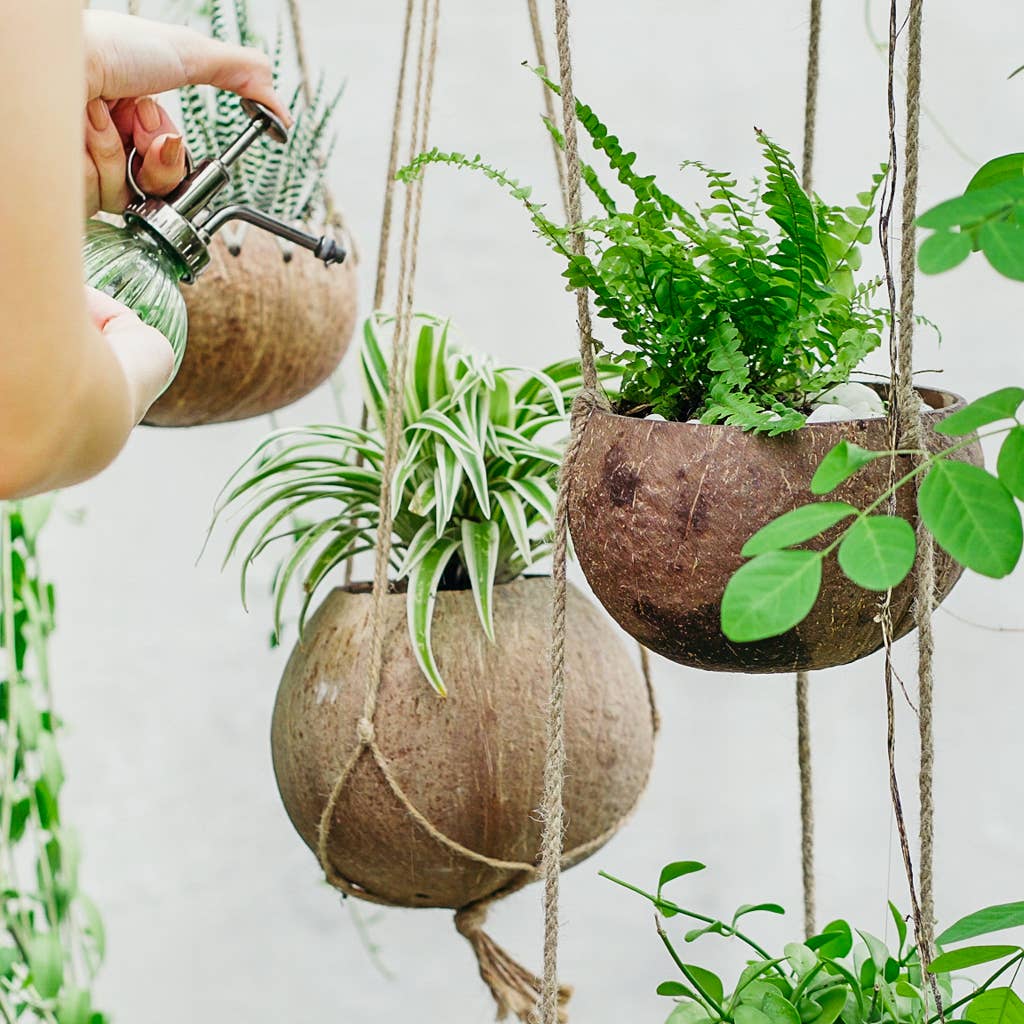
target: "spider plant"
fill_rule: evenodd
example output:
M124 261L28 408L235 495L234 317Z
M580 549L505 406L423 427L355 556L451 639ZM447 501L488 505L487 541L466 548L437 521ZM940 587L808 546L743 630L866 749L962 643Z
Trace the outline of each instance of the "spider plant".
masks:
M439 695L447 693L431 647L431 624L437 589L472 589L481 629L494 640L493 592L495 585L513 580L547 556L568 407L582 383L577 362L569 359L539 370L499 365L453 345L449 321L419 313L413 319L408 369L401 398L402 431L399 457L392 479L393 534L390 565L393 582L406 584L409 634L421 671ZM384 426L389 395L387 362L380 332L394 329L394 318L378 313L366 321L361 361L364 394L371 421L366 429L334 424L277 430L266 438L230 478L217 502L213 523L231 508L240 514L225 560L244 550L240 577L244 602L249 566L270 547L287 551L274 578L274 636L280 636L282 611L291 582L302 580L301 630L313 597L334 569L377 546L380 526L379 505L384 476Z
M243 203L290 222L313 220L324 212L324 176L335 142L329 130L344 88L328 96L322 75L308 104L304 101L301 87L294 90L288 108L295 122L285 147L263 137L253 144L237 165L230 184L220 196L220 205ZM182 128L187 145L196 159L215 156L224 150L250 123L233 93L190 86L181 90ZM201 12L208 17L211 36L221 41L267 49L262 39L251 27L249 0L212 0ZM279 27L272 55L275 87L280 87L283 58L283 36Z

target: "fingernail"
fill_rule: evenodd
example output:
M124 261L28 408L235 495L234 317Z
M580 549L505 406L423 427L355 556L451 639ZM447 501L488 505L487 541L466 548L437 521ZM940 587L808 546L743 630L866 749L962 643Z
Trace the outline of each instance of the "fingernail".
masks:
M162 123L159 109L154 101L147 96L139 101L136 109L139 121L143 128L147 131L152 132L158 130Z
M165 137L160 153L160 159L164 166L171 168L177 165L182 149L182 138L179 134L171 135Z
M106 103L101 99L93 99L87 105L87 112L89 120L94 130L101 132L105 131L109 126L111 122L109 109Z

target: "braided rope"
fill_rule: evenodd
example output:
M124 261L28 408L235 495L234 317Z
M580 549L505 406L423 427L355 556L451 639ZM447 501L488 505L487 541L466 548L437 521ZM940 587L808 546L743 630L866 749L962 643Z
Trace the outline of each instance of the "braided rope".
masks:
M801 851L801 868L805 934L809 936L815 933L816 898L812 753L810 725L810 678L807 672L798 672L796 679L797 744L800 787ZM815 149L818 91L820 78L820 44L822 17L822 0L810 0L810 11L805 96L803 160L802 165L802 186L806 193L811 194Z

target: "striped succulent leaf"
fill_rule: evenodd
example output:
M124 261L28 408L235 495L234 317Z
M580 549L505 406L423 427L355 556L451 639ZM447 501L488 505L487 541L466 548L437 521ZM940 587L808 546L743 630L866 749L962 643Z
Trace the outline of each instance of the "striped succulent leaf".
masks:
M549 554L560 458L571 403L582 384L577 367L567 360L539 370L497 365L452 343L450 323L422 313L413 318L408 370L401 399L402 429L398 461L392 476L393 522L392 580L407 584L409 636L424 677L438 693L445 694L445 683L432 652L430 629L437 588L472 590L482 631L494 639L493 586L516 578ZM284 556L274 579L275 631L279 636L289 585L300 580L302 595L300 628L312 598L337 569L378 544L389 361L382 335L394 331L394 318L379 313L366 320L361 358L364 396L371 420L366 429L327 425L281 430L269 436L229 479L215 507L214 523L232 512L237 517L226 557L242 560L243 591L252 562L273 547ZM612 373L602 364L601 377L607 381Z

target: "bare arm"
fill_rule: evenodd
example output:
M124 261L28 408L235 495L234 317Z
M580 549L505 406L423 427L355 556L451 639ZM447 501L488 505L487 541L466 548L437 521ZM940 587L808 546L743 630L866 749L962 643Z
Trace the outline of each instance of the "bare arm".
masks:
M110 191L117 209L119 185L105 186L119 172L123 156L98 161L95 151L83 175L83 139L98 152L96 129L87 134L86 100L102 100L111 105L191 83L207 83L234 90L282 110L272 88L269 65L262 54L214 43L188 30L99 12L82 14L80 0L36 0L8 7L0 37L0 123L8 140L0 167L0 500L76 483L98 472L112 461L171 373L172 358L169 343L119 304L83 289L80 253L87 178L96 194Z
M134 423L137 400L117 353L90 319L83 289L80 251L84 200L82 142L85 93L81 12L78 0L37 0L33 4L12 6L6 13L7 29L0 36L0 120L10 141L0 165L0 395L0 497L12 497L79 481L106 466L120 449Z

